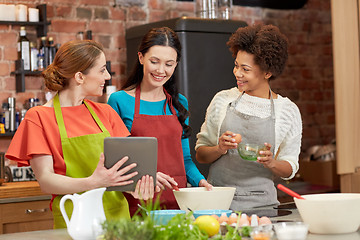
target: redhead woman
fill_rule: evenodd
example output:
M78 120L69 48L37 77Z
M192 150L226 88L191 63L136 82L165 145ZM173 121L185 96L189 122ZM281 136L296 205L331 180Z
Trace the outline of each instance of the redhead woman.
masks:
M106 67L106 61L102 45L94 41L88 40L67 42L60 47L53 62L43 73L46 87L50 90L56 92L55 97L43 105L31 108L20 125L5 156L9 159L17 161L20 166L31 166L43 192L53 194L50 205L54 218L54 228L61 228L67 227L60 212L59 203L62 196L66 194L78 193L93 189L102 187L126 185L133 182L132 178L137 172L128 173L137 165L121 166L129 159L125 157L109 169L104 167L103 142L105 137L116 136L128 136L129 132L120 117L110 106L84 99L88 96L102 96L105 81L111 79ZM130 218L127 200L121 192L108 191L104 193L103 202L105 213L107 219ZM152 177L144 176L137 184L135 192L131 193L134 198L141 197L145 199L153 197L154 188ZM71 206L64 204L67 212L71 212Z

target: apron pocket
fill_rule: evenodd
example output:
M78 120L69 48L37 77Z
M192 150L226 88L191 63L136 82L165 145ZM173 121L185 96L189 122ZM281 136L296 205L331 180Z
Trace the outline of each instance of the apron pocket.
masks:
M264 195L268 195L268 193L269 192L260 190L248 191L240 190L236 189L235 196L235 197L238 196L255 196Z

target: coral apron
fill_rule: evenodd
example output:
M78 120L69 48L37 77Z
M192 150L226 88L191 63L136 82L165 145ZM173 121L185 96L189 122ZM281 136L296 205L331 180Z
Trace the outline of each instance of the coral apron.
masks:
M63 155L66 166L66 176L77 178L82 178L90 176L94 171L98 163L100 154L103 152L103 143L105 137L110 137L110 134L91 107L84 101L85 105L91 114L94 120L98 125L102 132L101 133L85 135L71 138L68 138L61 110L58 94L54 98L54 109L58 126L59 126ZM130 218L127 201L121 192L111 191L104 192L103 201L104 211L107 219ZM52 204L52 210L54 218L54 228L66 228L66 224L61 214L59 204L62 196L58 195L53 195ZM66 201L64 206L69 217L71 216L73 206L71 201Z
M232 210L239 211L256 207L278 204L277 197L277 192L273 182L273 173L258 162L245 160L240 157L236 149L230 149L228 153L222 156L210 166L209 172L208 181L215 186L229 186L236 187L235 195L230 207ZM228 105L226 115L220 129L220 136L227 130L242 134L242 142L249 143L263 144L266 142L272 145L271 151L274 153L275 136L275 121L274 102L270 89L271 112L271 116L266 118L261 118L244 114L236 110L237 103L241 100L242 94L234 101Z
M178 120L175 110L172 105L172 101L170 96L164 88L166 99L164 106L164 115L148 115L140 114L140 85L136 88L135 97L135 107L134 118L131 131L131 136L137 136L156 137L158 141L158 152L157 171L162 172L173 177L178 184L178 188L186 187L186 177L183 156L181 141L183 130L181 125ZM168 209L179 209L177 202L171 189L166 189L160 193L160 202L162 207ZM130 195L125 193L125 195L128 201L131 215L135 213L138 208L139 201ZM166 115L166 105L170 108L172 115ZM156 193L154 198L155 200L157 195Z

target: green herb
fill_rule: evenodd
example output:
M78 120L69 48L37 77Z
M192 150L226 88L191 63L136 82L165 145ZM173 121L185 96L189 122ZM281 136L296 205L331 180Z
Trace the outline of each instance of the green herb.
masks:
M185 214L179 214L175 216L165 225L156 225L150 215L150 211L160 209L159 200L157 198L155 202L149 201L140 203L145 210L139 209L135 215L130 219L107 220L102 224L103 230L103 239L106 240L177 240L208 240L208 235L200 230L197 225L193 225L192 212ZM220 233L212 237L211 240L241 240L241 236L239 235L238 228L232 228L231 226L227 226L228 231L223 237Z

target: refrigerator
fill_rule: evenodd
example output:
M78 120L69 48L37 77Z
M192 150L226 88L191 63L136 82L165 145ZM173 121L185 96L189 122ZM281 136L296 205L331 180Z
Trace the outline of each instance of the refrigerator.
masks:
M190 138L190 147L192 158L202 174L206 177L208 174L209 164L201 164L196 161L195 154L196 135L200 130L201 125L204 122L206 110L210 102L216 93L222 90L231 88L237 85L233 74L234 60L226 44L230 36L240 27L247 26L246 22L242 21L181 17L132 27L126 30L127 58L127 71L129 74L137 58L138 47L143 37L151 28L158 27L168 27L174 30L179 37L182 46L181 59L174 73L177 79L180 94L182 94L188 99L190 116L189 123L192 129L192 134Z

